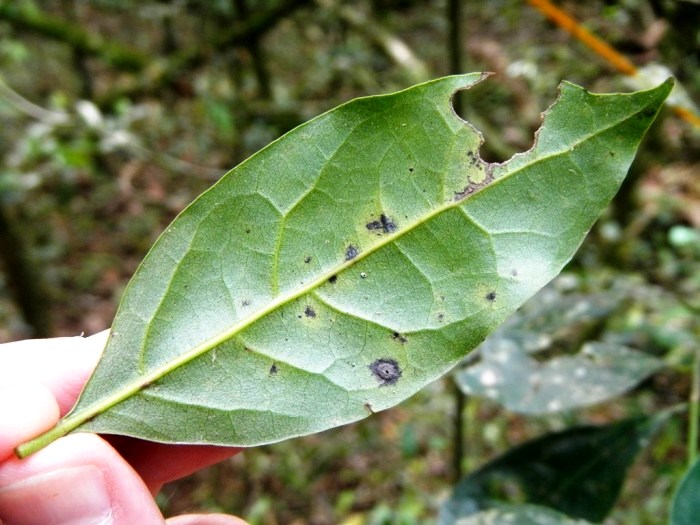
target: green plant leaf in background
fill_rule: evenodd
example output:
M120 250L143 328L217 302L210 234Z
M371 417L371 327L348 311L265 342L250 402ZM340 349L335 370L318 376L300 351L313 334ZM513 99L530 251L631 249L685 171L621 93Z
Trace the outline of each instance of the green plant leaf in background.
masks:
M499 346L481 353L481 362L458 371L454 379L465 394L486 397L495 401L511 411L528 414L541 414L552 413L595 404L615 397L625 392L664 366L663 361L638 351L617 344L596 342L586 343L578 354L571 356L559 356L541 363L513 341L502 339Z
M452 525L590 525L590 522L572 518L547 508L531 505L503 505L498 508L485 511L466 517L461 518L453 522Z
M573 517L598 523L605 518L617 499L627 470L641 449L645 447L650 438L673 414L672 409L648 417L642 416L599 427L591 426L574 427L561 432L548 434L512 449L463 479L456 485L453 493L441 509L439 525L453 524L461 518L473 515L482 510L501 506L507 496L517 494L519 501L548 507Z
M590 335L597 335L606 321L631 294L627 285L617 285L609 289L592 293L577 293L572 290L577 280L571 276L560 275L507 320L472 353L465 358L464 365L455 371L454 379L464 394L488 398L512 411L527 414L547 414L591 405L610 399L627 391L664 366L663 361L647 354L624 346L617 342L589 340ZM571 355L572 351L581 348L577 354Z
M502 165L484 163L478 155L482 136L455 114L450 101L455 91L473 85L484 76L473 74L438 79L391 95L364 98L347 103L291 131L231 171L181 213L157 241L126 288L103 357L72 412L47 433L17 450L24 456L71 430L124 434L162 442L255 446L352 422L396 404L449 370L507 317L561 270L619 187L642 138L671 88L670 80L653 90L626 95L593 95L571 84L563 83L557 103L547 113L534 148Z
M686 473L683 478L673 499L671 507L670 525L697 525L700 518L700 461L698 459Z

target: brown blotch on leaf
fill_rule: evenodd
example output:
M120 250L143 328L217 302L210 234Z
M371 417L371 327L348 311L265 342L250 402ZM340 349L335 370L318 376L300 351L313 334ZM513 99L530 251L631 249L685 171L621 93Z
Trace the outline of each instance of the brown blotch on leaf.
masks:
M394 332L392 335L392 339L401 343L405 343L409 340L406 337L401 334L397 332Z
M393 385L398 382L402 374L402 372L396 360L388 358L381 358L373 362L369 367L370 370L376 379L380 382L380 386L386 386Z
M470 180L463 190L456 192L454 200L457 201L461 200L484 188L494 181L493 168L493 164L485 164L485 176L483 182L474 182ZM473 156L471 162L473 163L475 158L478 163L480 159ZM483 165L479 163L474 165L481 167Z
M304 311L305 316L311 318L315 318L317 314L316 313L314 309L310 306L307 305Z

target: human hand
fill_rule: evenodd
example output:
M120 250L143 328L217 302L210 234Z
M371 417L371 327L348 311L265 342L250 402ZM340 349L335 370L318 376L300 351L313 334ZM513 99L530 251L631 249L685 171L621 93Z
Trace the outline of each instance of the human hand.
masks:
M212 446L167 445L120 437L108 438L110 442L94 434L72 434L59 439L44 449L22 460L15 457L13 451L16 446L50 428L71 408L96 364L108 335L106 331L88 338L76 337L24 341L0 345L0 525L179 525L245 525L244 521L234 517L220 514L181 516L164 520L153 498L163 484L234 455L240 449Z

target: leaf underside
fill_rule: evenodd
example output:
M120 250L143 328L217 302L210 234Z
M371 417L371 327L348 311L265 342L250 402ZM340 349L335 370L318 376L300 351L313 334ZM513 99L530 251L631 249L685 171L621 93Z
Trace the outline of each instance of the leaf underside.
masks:
M490 398L512 411L525 414L541 414L554 413L595 404L606 401L627 391L664 366L662 361L642 352L611 343L592 342L586 343L578 354L562 356L540 362L513 341L503 338L497 346L491 345L483 354L480 362L458 372L455 379L464 394Z
M104 355L73 411L58 425L67 430L125 434L156 441L251 446L311 433L350 422L397 404L451 368L501 322L561 270L620 185L640 141L670 89L670 82L650 91L627 95L593 95L571 84L562 84L558 102L548 111L534 148L502 165L483 163L478 154L482 136L452 111L452 94L483 79L480 73L438 79L395 94L354 100L302 125L245 161L192 203L162 234L129 284L121 302Z

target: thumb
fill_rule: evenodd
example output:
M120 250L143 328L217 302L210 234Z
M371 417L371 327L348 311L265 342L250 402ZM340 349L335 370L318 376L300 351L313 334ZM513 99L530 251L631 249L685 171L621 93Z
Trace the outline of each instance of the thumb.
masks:
M166 525L248 525L248 523L238 518L223 514L191 514L166 519Z
M55 424L59 416L59 407L51 391L46 387L38 383L8 383L0 385L0 462L11 456L13 451L16 446L50 428Z

